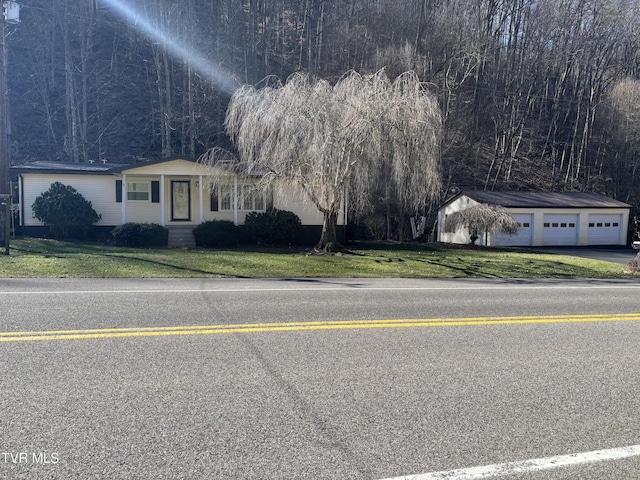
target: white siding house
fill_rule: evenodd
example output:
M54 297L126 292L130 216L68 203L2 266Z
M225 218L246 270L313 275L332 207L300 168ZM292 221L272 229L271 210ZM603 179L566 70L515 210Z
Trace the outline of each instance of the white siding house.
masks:
M73 187L87 199L102 217L95 227L109 229L126 222L145 223L155 223L171 228L193 228L199 224L211 220L228 220L243 226L247 213L255 211L265 211L270 207L291 211L300 217L303 227L320 229L324 218L320 211L303 195L293 190L285 196L280 188L266 192L255 187L259 177L245 178L229 172L227 181L219 183L211 190L207 176L208 170L191 159L174 157L157 161L123 165L109 164L89 164L50 162L36 162L12 168L12 172L18 176L20 224L27 231L45 227L40 221L33 217L32 206L36 198L49 189L52 183L57 181ZM344 225L345 215L340 215L338 224Z
M461 192L447 200L438 212L438 241L446 243L463 244L470 244L470 233L466 227L451 233L445 232L443 227L446 217L452 213L466 209L478 204L494 205L506 208L520 225L518 234L510 235L491 231L488 236L487 246L571 246L626 245L630 205L598 194L579 192L556 193L542 192L503 192L467 191ZM476 245L485 245L485 239L480 232Z

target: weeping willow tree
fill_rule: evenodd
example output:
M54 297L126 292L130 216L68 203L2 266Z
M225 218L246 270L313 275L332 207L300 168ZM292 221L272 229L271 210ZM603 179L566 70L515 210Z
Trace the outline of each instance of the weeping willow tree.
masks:
M382 70L373 75L363 76L355 72L348 73L333 85L324 80L314 81L306 74L293 74L285 84L271 82L260 88L245 86L236 91L230 102L225 122L226 131L239 152L235 172L264 172L261 182L265 187L297 189L304 193L323 215L323 226L318 248L325 249L329 243L336 243L336 228L340 212L348 204L349 210L359 215L371 210L375 191L383 184L390 195L407 209L422 212L427 204L436 198L441 184L439 160L442 120L437 102L414 73L405 73L392 82ZM213 149L199 159L200 163L210 167L215 179L216 166L222 161L228 170L228 155L221 156L220 149Z
M481 204L477 204L470 208L449 214L446 218L443 227L445 232L451 233L455 232L461 228L468 228L471 235L471 239L474 244L479 234L484 233L485 237L485 247L488 243L488 236L490 232L498 232L510 234L518 233L519 225L508 210L501 206Z

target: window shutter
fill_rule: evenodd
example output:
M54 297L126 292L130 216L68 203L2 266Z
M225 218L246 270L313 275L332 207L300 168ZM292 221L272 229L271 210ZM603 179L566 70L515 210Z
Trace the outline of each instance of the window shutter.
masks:
M122 180L116 180L116 201L117 203L121 203L122 201Z
M159 181L151 181L151 199L152 203L159 203L160 201L159 185Z

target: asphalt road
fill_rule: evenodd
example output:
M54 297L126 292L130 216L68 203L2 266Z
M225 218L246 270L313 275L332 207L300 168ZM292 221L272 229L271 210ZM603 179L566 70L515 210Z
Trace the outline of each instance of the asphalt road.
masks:
M0 413L0 478L127 479L141 478L382 479L640 445L640 316L638 306L640 283L631 281L592 281L270 280L161 280L13 279L0 281ZM590 463L537 473L525 472L508 478L632 478L640 476L640 456Z

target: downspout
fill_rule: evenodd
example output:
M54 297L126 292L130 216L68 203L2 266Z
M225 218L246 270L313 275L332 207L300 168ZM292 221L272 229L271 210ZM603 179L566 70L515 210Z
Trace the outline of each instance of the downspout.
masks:
M204 206L203 199L203 176L199 175L198 179L199 207L199 223L203 223L204 221L204 216L203 211L204 209L203 204Z
M238 190L237 177L234 178L233 193L233 199L234 205L233 203L234 215L234 225L238 226Z
M127 190L126 181L126 174L123 173L122 178L122 202L121 223L124 225L126 222L126 202L127 198L126 194Z
M19 176L18 188L19 192L19 207L20 215L19 219L21 228L25 226L24 219L24 205L23 180L24 182L23 177L21 173Z

